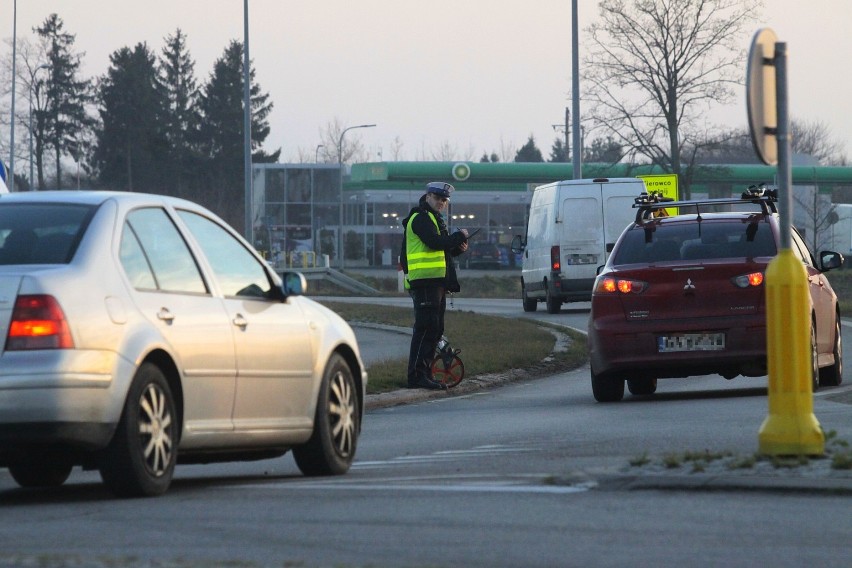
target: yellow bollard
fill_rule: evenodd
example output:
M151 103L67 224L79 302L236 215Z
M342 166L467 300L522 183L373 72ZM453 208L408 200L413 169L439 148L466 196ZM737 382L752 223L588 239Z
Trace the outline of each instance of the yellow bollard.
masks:
M812 375L810 335L811 331L811 304L806 271L802 262L790 249L782 249L767 267L766 278L767 345L768 367L768 398L769 414L759 430L759 453L769 455L822 455L824 451L824 434L813 412Z

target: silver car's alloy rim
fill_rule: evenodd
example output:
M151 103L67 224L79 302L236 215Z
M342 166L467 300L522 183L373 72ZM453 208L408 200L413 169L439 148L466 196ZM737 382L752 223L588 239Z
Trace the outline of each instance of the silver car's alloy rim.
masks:
M139 430L142 444L143 456L146 467L151 474L158 477L164 474L170 465L172 457L172 418L166 400L166 395L157 385L151 384L145 390L140 399Z
M343 372L337 372L331 382L329 396L329 418L335 450L343 457L347 457L352 454L356 431L354 393L351 383Z

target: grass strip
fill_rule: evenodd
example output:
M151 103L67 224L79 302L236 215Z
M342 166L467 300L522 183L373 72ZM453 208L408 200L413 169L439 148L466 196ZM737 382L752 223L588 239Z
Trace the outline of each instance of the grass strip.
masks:
M526 369L537 375L562 372L581 366L587 359L585 336L572 330L553 328L569 336L568 347L554 354L556 336L545 325L534 321L485 315L466 311L455 310L446 312L445 321L445 333L455 347L462 349L461 358L465 364L465 377L504 372L514 369ZM334 311L350 323L368 323L407 327L413 325L413 309L387 306L376 309L376 305L317 300ZM368 394L380 393L406 387L407 351L398 358L369 364Z

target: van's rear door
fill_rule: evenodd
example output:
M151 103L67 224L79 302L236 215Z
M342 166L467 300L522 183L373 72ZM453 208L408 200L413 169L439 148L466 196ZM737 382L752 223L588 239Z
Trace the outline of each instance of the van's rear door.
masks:
M636 211L633 207L634 201L645 188L644 183L640 179L635 182L620 182L601 184L602 201L604 209L604 216L603 233L605 255L607 258L615 242L627 226L634 222Z
M594 278L596 274L596 267L604 262L603 255L604 247L603 238L604 214L601 183L588 183L576 184L568 182L559 186L559 210L557 226L559 232L561 271L564 279L581 279Z

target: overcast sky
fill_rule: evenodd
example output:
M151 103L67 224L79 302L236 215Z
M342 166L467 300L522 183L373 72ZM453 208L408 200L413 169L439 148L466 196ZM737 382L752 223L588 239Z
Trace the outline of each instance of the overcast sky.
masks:
M571 72L571 0L309 0L249 0L250 52L256 71L256 80L274 103L266 149L282 149L281 161L298 161L299 155L313 157L327 123L337 119L345 126L375 122L376 128L351 131L345 136L358 136L370 153L369 160L391 159L395 138L402 142L399 159L431 159L443 145L455 149L457 159L478 159L483 153L516 151L532 134L546 158L557 134L551 125L564 123L565 106L570 106ZM68 32L76 35L76 50L84 53L83 74L90 77L103 75L109 66L109 55L119 48L145 42L159 55L165 37L179 28L185 32L199 83L205 81L230 40L243 40L243 0L17 0L18 37L33 37L31 30L53 12L61 16ZM788 45L791 115L795 118L825 121L852 152L852 76L847 59L852 53L852 34L849 29L852 4L847 0L765 0L764 18L753 28L769 27ZM727 126L747 126L744 94L734 106L714 112L711 119ZM13 0L0 0L0 38L12 38ZM598 0L578 0L581 31L598 17ZM751 34L743 38L744 49L750 44Z

